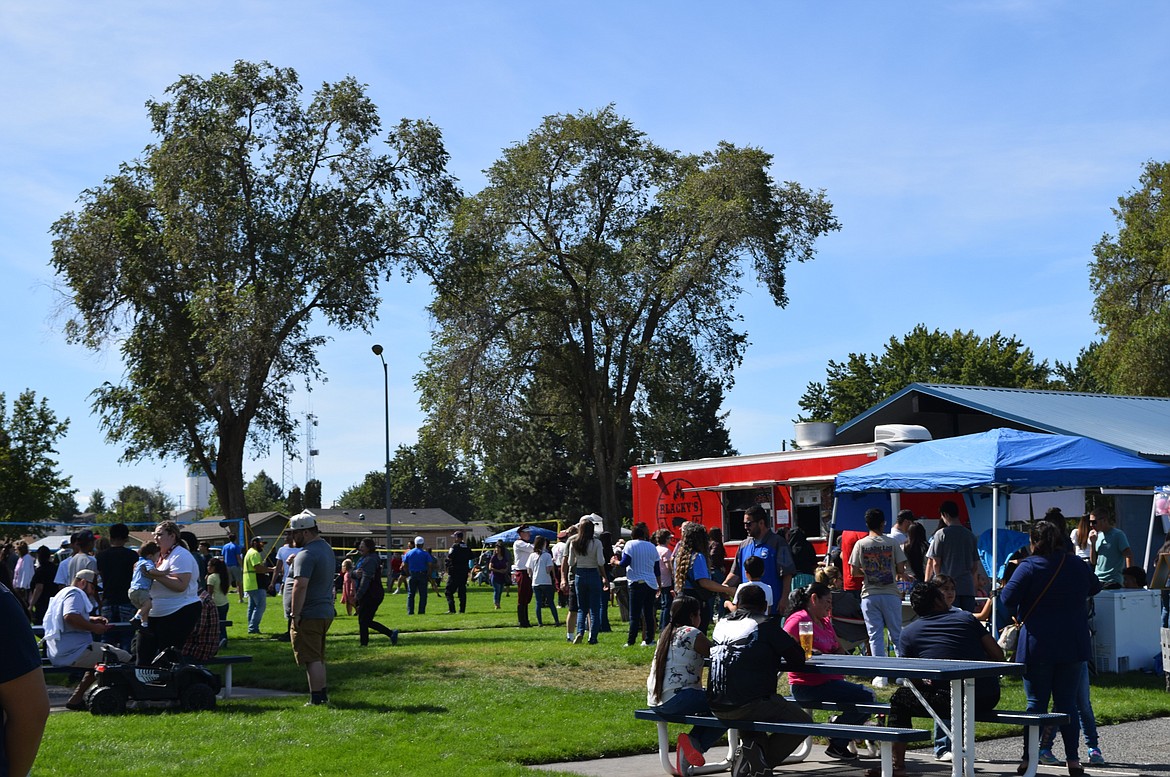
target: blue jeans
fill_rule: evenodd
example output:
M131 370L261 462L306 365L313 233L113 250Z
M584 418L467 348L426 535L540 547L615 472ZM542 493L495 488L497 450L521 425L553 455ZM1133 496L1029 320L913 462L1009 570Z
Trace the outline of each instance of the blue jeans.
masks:
M494 604L496 609L500 609L501 598L507 583L497 581L493 579L492 584L494 595Z
M1069 714L1070 722L1061 726L1060 730L1064 744L1066 760L1079 760L1077 736L1078 726L1076 722L1077 710L1077 695L1081 672L1087 671L1086 662L1050 662L1028 661L1024 676L1024 687L1027 700L1027 712L1047 712L1050 698L1052 702L1052 711ZM1027 741L1025 737L1023 753L1027 759Z
M574 584L578 608L576 633L583 634L585 629L586 617L590 618L590 642L595 644L601 624L601 616L602 584L599 570L592 568L577 568Z
M261 621L266 608L267 593L265 589L258 588L244 593L248 600L247 613L247 627L248 633L255 634L259 634Z
M131 603L106 603L101 606L101 615L111 623L120 623L129 621L138 610ZM133 631L123 631L119 634L112 633L103 636L102 641L108 644L115 644L128 652L130 651L133 637Z
M1161 628L1170 628L1170 589L1163 589L1161 592Z
M654 606L656 598L656 589L652 588L646 582L634 582L629 585L630 605L629 603L630 617L627 644L634 644L639 630L643 635L643 640L648 643L655 642L654 613Z
M226 623L229 610L229 604L225 604L217 607L220 624L220 634L221 640L226 641L227 639Z
M705 690L694 688L684 688L675 692L670 699L654 707L655 712L666 715L683 714L711 715ZM701 752L705 752L716 743L726 733L727 728L701 727L696 726L690 731L689 735L697 749Z
M555 625L560 625L554 598L554 586L551 584L533 586L536 604L536 612L535 614L538 625L543 625L542 614L542 608L547 607L551 614Z
M863 597L861 601L862 612L866 627L872 656L887 656L884 630L888 630L890 635L890 643L894 647L896 655L900 655L898 646L902 629L902 616L901 597L889 594L881 594Z
M418 599L418 614L425 614L426 605L429 585L429 575L427 571L411 572L408 578L408 590L407 611L408 615L413 615L415 611L415 599L417 593Z
M659 624L658 628L659 632L670 622L670 609L673 603L674 597L674 593L673 588L662 588L659 600L660 605Z
M1091 703L1088 665L1085 661L1082 665L1081 675L1078 684L1076 697L1078 714L1073 716L1074 723L1079 715L1079 728L1083 728L1086 748L1097 748L1099 744L1097 725ZM1040 740L1040 749L1051 749L1054 743L1057 727L1051 726L1043 728Z
M791 693L798 703L830 701L845 703L873 703L876 697L869 688L840 679L835 679L821 685L791 684ZM864 712L843 712L836 716L836 722L845 725L861 725L871 716ZM830 739L830 744L838 748L847 748L850 741L847 737Z

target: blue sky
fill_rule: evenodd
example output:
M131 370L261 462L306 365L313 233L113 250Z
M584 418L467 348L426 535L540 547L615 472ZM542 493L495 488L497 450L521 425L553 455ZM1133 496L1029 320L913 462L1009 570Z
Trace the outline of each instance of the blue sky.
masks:
M1170 158L1170 108L1164 98L1170 6L1162 3L952 2L719 3L380 2L28 3L0 0L0 278L5 298L0 310L0 390L10 397L30 387L72 424L60 447L60 468L73 478L82 507L95 487L110 495L129 482L183 495L183 468L164 461L119 464L89 408L89 391L122 373L116 352L95 355L63 342L60 296L49 268L51 223L151 140L143 103L187 72L210 76L242 58L295 67L307 89L351 74L366 84L387 125L402 117L428 117L442 128L454 171L468 193L482 187L482 171L550 114L613 104L658 144L690 153L710 149L721 140L758 146L775 155L773 177L827 190L844 229L821 242L817 260L790 269L788 309L780 310L756 287L735 304L753 343L725 403L733 444L745 454L780 448L807 382L822 378L827 360L874 350L917 325L1018 335L1041 359L1070 361L1095 335L1087 268L1093 244L1113 229L1116 198L1135 186L1144 160ZM369 345L383 343L391 366L392 445L414 443L421 420L412 381L429 342L428 287L396 279L384 287L378 322L371 333L336 333L320 356L329 381L293 400L295 410L318 415L315 470L329 501L383 461L382 374ZM280 479L280 456L266 456L247 466ZM304 482L304 461L293 464L294 482Z

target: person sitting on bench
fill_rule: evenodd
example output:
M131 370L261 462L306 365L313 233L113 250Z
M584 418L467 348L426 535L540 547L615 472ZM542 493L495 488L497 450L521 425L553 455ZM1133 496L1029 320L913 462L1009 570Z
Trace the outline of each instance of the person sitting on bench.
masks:
M761 588L749 585L736 593L737 611L719 620L713 632L708 687L708 698L713 715L730 723L738 720L812 723L812 718L805 710L776 692L779 672L805 667L805 654L799 643L786 633L779 619L768 619L766 598ZM743 732L742 742L733 759L731 776L767 774L800 746L805 737L798 734L764 734Z
M103 649L109 651L121 662L130 661L130 653L113 646L94 642L94 635L100 636L110 629L106 618L92 615L97 606L95 602L97 595L96 573L90 569L79 569L70 584L51 598L44 621L45 634L44 639L49 660L56 667L73 667L91 670L95 665L104 661ZM95 679L94 671L87 671L64 706L71 710L85 710L84 695Z
M1004 654L994 638L969 612L950 608L942 591L937 585L918 583L911 589L910 604L918 617L903 630L901 638L901 652L904 657L915 658L1004 661ZM891 699L890 727L909 727L913 716L930 716L909 687L896 689ZM938 716L947 719L951 710L950 682L913 681ZM995 677L980 677L975 680L976 714L994 709L1000 700L999 678ZM941 760L950 760L950 740L941 733L936 724L935 755ZM905 742L893 744L894 777L905 773Z

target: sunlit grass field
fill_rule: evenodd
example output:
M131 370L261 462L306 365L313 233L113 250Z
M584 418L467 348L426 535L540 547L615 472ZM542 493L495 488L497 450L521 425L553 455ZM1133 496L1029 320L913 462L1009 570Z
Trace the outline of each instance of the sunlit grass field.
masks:
M293 696L225 701L212 712L132 711L120 717L95 717L85 713L57 713L51 716L34 775L138 774L210 777L222 775L492 775L532 775L525 765L652 752L656 749L653 726L633 720L632 710L643 705L651 648L623 648L626 628L615 605L609 612L614 632L602 635L598 646L566 644L564 627L516 629L515 594L504 598L501 611L494 610L490 589L472 586L466 615L447 615L445 599L431 592L426 615L405 616L406 594L386 596L378 620L403 632L397 647L375 633L368 648L358 647L356 617L343 614L333 623L328 642L329 707L307 707L306 679L293 662L289 644L268 639L285 628L277 601L271 599L260 636L245 635L245 606L232 599L230 641L224 653L253 655L254 663L236 666L234 684L296 692ZM1170 700L1160 675L1103 675L1094 679L1093 700L1099 725L1170 714ZM1002 708L1024 708L1020 680L1005 680ZM979 736L1018 735L1018 729L980 725Z

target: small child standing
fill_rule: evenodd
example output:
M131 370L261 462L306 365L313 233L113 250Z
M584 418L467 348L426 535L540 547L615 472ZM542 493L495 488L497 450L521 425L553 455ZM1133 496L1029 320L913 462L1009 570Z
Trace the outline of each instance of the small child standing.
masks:
M752 556L746 559L744 563L744 571L749 579L737 586L736 595L736 600L740 591L749 586L756 586L763 590L770 611L773 603L773 593L769 585L761 581L764 571L764 563L762 557ZM723 604L729 612L733 612L737 609L733 601L728 601Z
M342 591L341 600L346 606L347 615L352 615L356 604L356 581L354 571L354 565L351 559L347 558L342 561Z
M150 592L152 580L145 575L146 571L153 571L157 562L160 547L154 541L148 541L139 548L139 561L135 564L128 596L131 604L139 610L131 619L131 622L139 621L143 627L147 627L152 603Z

